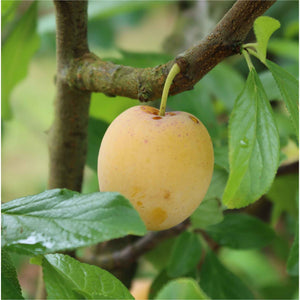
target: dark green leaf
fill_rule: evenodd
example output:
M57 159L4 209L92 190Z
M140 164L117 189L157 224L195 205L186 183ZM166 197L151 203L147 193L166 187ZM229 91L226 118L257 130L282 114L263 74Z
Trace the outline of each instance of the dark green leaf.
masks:
M18 281L16 270L10 257L7 251L2 249L1 254L1 299L24 299L22 295L21 289L20 285Z
M129 234L142 235L146 232L145 226L136 212L127 199L117 193L105 192L101 192L84 195L64 189L49 190L37 195L29 196L11 201L2 205L2 245L12 250L27 254L41 254L70 249L91 245L100 242L121 237Z
M228 173L229 171L228 152L228 147L226 146L220 146L218 147L214 147L215 165L220 166L218 167L225 169Z
M298 138L299 140L299 102L298 104L299 98L299 84L298 80L289 73L287 71L271 61L267 60L267 66L270 70L275 80L280 91L287 108L290 115L291 119L293 125Z
M223 102L226 108L231 111L234 105L235 100L242 90L244 86L245 81L241 74L228 64L224 63L219 64L204 77L200 82L207 87L210 93Z
M166 283L172 279L172 278L168 276L166 269L163 269L155 278L152 283L150 289L148 298L150 299L154 299L157 294L159 290L161 290L164 285L166 285Z
M21 81L27 75L28 66L33 55L39 47L39 38L36 32L37 6L37 1L34 2L18 22L14 29L9 35L2 46L2 56L1 60L2 64L2 89L1 94L2 98L1 100L2 118L7 119L11 118L11 111L9 101L10 95L15 85Z
M259 16L255 21L253 27L255 34L257 42L257 53L261 61L265 63L266 57L267 47L269 39L274 32L279 28L280 28L280 22L277 20L273 18L266 16Z
M299 272L299 237L298 226L296 230L296 235L291 249L290 252L287 263L287 270L290 275L294 276L298 276Z
M156 269L161 270L163 269L167 266L170 255L170 253L177 238L173 237L162 242L153 249L145 254L145 257Z
M66 255L60 254L49 254L44 257L42 266L43 266L44 279L48 297L48 299L130 299L134 299L125 286L116 278L108 272L95 266L82 263Z
M204 229L211 225L216 224L222 221L223 219L223 213L221 204L219 200L215 198L210 199L206 200L204 199L203 201L191 216L191 221L193 228L199 228Z
M158 294L155 299L195 299L209 299L207 296L201 289L195 280L190 278L180 278L171 281L165 285L162 289Z
M219 126L215 115L210 95L208 90L206 86L200 82L195 85L193 90L189 91L170 97L168 101L168 107L174 110L185 111L190 113L196 116L206 127L210 135L214 137L218 135Z
M279 150L280 146L278 132L274 119L273 112L262 85L255 70L253 68L249 74L245 88L240 96L237 98L235 106L230 117L229 130L229 153L230 173L228 182L224 192L223 199L224 204L229 208L238 208L246 206L260 198L270 187L277 171L279 160Z
M283 212L287 212L293 216L297 219L298 217L298 213L297 196L299 189L299 179L297 174L288 174L288 175L277 177L274 181L271 188L267 194L268 199L269 199L274 203L273 207L272 216L272 224L275 225L278 220Z
M197 234L190 232L186 231L181 234L176 240L171 253L167 268L167 272L168 276L173 277L179 277L185 275L194 269L197 265L200 259L201 255L201 245Z
M87 165L92 169L96 171L97 171L97 163L99 150L102 139L109 125L107 122L102 121L102 120L90 117L89 119L88 132L88 146L87 161Z
M229 213L224 216L224 220L220 223L209 227L206 230L209 235L219 244L228 247L239 249L260 248L265 246L271 243L275 237L274 231L266 224L260 220L252 216L240 213Z
M208 252L206 256L203 264L201 268L200 277L200 285L203 290L207 295L213 299L252 299L255 297L253 295L246 285L235 275L230 271L223 266L218 259L212 252Z

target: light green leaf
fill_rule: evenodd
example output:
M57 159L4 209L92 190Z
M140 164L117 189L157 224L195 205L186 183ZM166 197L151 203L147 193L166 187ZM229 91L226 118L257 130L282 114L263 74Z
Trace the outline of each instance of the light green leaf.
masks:
M1 19L2 35L6 28L5 29L6 24L12 20L13 20L14 16L15 16L15 12L19 4L17 1L9 1L5 0L7 1L1 1Z
M82 263L66 255L60 254L49 254L45 256L42 264L43 268L44 278L48 299L134 299L125 286L116 278L108 272L96 266Z
M273 18L266 16L259 16L255 21L253 26L256 37L257 42L257 46L256 50L259 57L262 62L265 63L266 59L267 46L268 44L269 39L274 32L279 28L280 28L280 22L277 20Z
M11 201L2 205L2 245L11 250L27 254L43 254L58 251L86 246L116 238L122 237L130 234L141 235L145 234L146 230L145 226L137 213L127 199L117 193L111 192L101 192L89 194L81 194L64 189L53 189L33 196L29 196Z
M2 119L8 119L11 117L11 111L9 101L12 90L20 81L26 77L27 72L30 61L33 55L39 47L39 38L36 32L37 8L37 1L34 2L18 22L13 31L9 35L2 46L2 55L1 59L2 65L2 89L1 93L2 99L1 98Z
M206 229L207 233L220 245L236 249L241 249L260 248L265 246L269 244L273 241L276 236L272 228L260 220L252 216L240 213L229 213L224 216L224 220L220 223L211 226Z
M21 289L20 285L18 281L16 270L10 257L7 251L2 249L1 254L1 299L24 299L22 295Z
M299 272L299 237L298 226L296 230L296 235L291 249L290 252L287 263L287 270L290 275L294 276L298 276Z
M176 240L172 250L170 256L167 268L167 273L169 277L180 277L186 275L194 269L197 265L200 259L201 255L201 245L197 234L190 232L186 231L181 234Z
M88 150L86 164L92 169L97 172L97 163L99 150L102 139L109 125L108 123L96 118L91 117L89 118L88 131Z
M253 295L246 285L235 275L230 271L223 266L218 259L212 252L207 252L204 262L201 268L200 277L200 285L203 290L207 295L213 299L252 299L255 297Z
M195 280L190 278L181 278L170 281L166 284L157 295L155 299L195 299L209 299L209 298L201 289Z
M253 68L249 74L245 88L241 94L237 99L229 121L229 153L230 173L223 197L223 202L229 208L240 208L254 202L258 199L270 188L276 173L278 166L280 145L278 132L271 107L261 83L255 70Z
M284 101L285 101L286 106L291 118L291 121L295 130L296 134L299 140L299 81L284 69L279 66L271 61L267 60L266 64L273 76L276 82Z

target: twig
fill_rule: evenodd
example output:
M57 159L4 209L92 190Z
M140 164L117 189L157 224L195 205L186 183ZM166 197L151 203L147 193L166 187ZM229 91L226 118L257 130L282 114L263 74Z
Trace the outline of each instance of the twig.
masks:
M160 98L165 80L170 69L175 62L179 64L181 72L175 79L170 91L170 96L193 88L196 83L215 66L227 57L235 54L240 53L240 47L252 27L254 20L261 15L275 2L274 0L268 1L238 0L218 24L213 31L197 45L187 50L173 60L163 65L152 68L135 68L128 66L117 65L111 62L103 61L91 52L74 60L72 65L66 75L66 80L70 86L82 91L101 92L111 96L117 95L124 96L142 101L151 101Z
M278 169L276 176L280 176L289 174L294 173L298 173L299 171L299 161L294 161L296 162L288 163L290 164L281 165Z
M88 257L80 258L79 260L84 263L93 264L105 269L112 270L118 268L124 268L129 265L136 261L139 257L152 249L160 243L165 240L178 235L182 232L187 229L190 224L189 219L176 226L170 229L162 231L156 232L151 232L139 239L135 242L129 245L122 249L109 254L105 254L97 256Z

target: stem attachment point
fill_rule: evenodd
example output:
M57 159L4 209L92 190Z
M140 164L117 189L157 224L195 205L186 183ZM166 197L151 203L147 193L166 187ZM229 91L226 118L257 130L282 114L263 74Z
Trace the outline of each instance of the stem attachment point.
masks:
M169 90L174 79L177 74L180 73L180 68L178 64L176 63L175 63L170 70L165 82L162 95L160 107L159 112L159 116L164 116L165 114L167 100L169 92Z

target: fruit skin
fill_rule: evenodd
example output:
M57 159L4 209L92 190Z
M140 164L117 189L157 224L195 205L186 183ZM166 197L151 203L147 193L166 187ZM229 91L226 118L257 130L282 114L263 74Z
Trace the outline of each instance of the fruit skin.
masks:
M155 108L148 106L134 106L121 113L111 124L107 130L101 143L98 159L98 176L100 191L116 191L124 195L133 205L140 215L149 230L162 230L170 228L180 223L190 216L199 205L204 197L211 181L213 171L214 159L212 142L204 125L194 116L188 113L179 111L169 112L162 117L158 116L159 111Z

